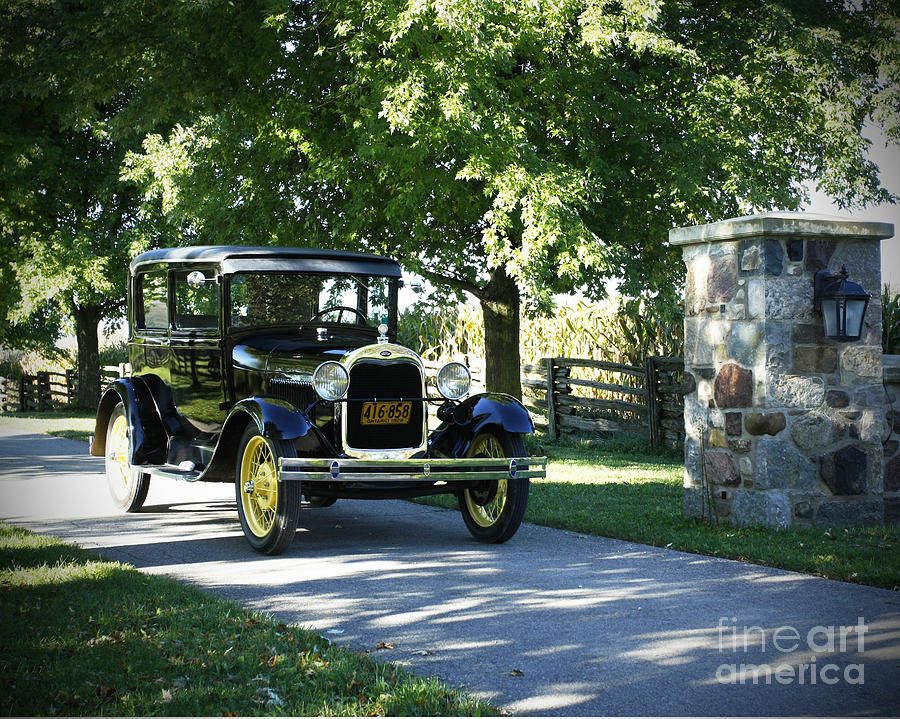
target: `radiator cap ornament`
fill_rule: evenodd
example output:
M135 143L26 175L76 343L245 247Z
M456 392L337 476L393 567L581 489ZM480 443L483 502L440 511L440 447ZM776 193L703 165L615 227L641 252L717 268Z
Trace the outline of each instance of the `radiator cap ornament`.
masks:
M388 329L388 325L385 323L381 323L378 327L379 336L377 339L377 344L386 344L389 340L387 336Z

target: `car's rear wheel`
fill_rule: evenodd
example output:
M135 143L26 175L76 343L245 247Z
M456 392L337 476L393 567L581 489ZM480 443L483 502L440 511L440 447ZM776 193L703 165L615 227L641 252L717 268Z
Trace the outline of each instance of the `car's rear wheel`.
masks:
M513 536L522 522L527 506L530 483L528 478L516 478L482 482L478 487L463 489L460 498L460 506L464 521L472 536L482 542L501 543ZM467 455L474 458L523 457L527 454L521 433L481 432L475 439Z
M236 498L241 526L248 543L258 552L270 555L280 554L290 545L298 525L301 503L300 486L298 482L289 481L283 482L279 479L278 461L279 457L295 457L296 453L293 444L284 441L273 442L262 436L255 425L251 424L244 433L240 441L236 471Z
M106 434L105 466L108 489L116 507L125 512L136 512L142 507L149 489L150 475L131 465L131 442L128 421L123 403L119 402L110 416Z

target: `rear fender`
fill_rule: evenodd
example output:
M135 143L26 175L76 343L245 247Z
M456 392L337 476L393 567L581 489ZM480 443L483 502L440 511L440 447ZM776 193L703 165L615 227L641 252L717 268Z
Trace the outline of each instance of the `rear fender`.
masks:
M121 402L124 406L127 420L131 429L131 452L130 463L135 465L164 463L168 444L168 438L151 393L146 384L139 378L128 377L115 380L107 387L99 403L93 441L90 452L94 456L105 456L106 433L113 410Z
M457 421L448 423L431 435L431 448L433 452L453 458L465 457L479 433L490 429L510 433L530 434L534 432L534 424L527 410L521 402L510 395L498 393L476 395L465 400L458 405L467 409L463 412L457 411L456 416L468 416L468 420L461 423Z

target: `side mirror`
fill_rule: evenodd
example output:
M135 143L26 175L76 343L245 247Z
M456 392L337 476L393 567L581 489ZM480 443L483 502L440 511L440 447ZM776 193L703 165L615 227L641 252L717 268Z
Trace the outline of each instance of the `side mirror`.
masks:
M187 275L187 284L193 289L199 289L203 285L206 280L205 275L200 271L195 270L191 272Z

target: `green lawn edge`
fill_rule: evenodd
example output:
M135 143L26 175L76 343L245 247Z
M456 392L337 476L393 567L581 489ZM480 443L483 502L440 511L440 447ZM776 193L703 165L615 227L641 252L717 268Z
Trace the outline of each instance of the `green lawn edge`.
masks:
M495 716L499 713L487 703L469 697L431 678L421 678L388 662L392 646L372 647L385 660L339 647L323 637L168 578L146 574L58 540L0 522L0 713L9 716L95 715L132 716L286 715L291 716Z

